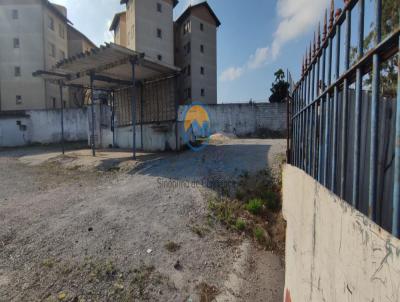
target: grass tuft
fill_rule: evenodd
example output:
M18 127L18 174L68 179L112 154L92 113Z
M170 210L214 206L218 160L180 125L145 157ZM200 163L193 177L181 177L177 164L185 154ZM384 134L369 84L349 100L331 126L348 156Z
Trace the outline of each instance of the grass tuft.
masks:
M246 222L243 220L239 218L236 221L235 225L236 229L240 231L244 231L246 228Z
M181 246L178 244L174 242L168 241L165 245L166 250L172 253L177 252L180 248Z
M263 202L261 199L257 198L253 199L252 199L245 205L245 209L250 212L250 213L254 215L258 215L261 214L263 207Z

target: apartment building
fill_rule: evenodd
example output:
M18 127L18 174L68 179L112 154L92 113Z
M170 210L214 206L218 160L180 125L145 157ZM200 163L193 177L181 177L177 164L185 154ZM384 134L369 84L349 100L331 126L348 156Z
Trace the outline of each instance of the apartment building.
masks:
M118 44L143 53L148 57L161 63L177 66L183 71L178 84L181 97L181 104L198 101L207 104L217 104L217 30L221 23L207 2L203 2L197 5L189 6L177 20L173 23L173 10L179 1L167 0L122 0L121 4L126 4L126 11L116 14L109 29L114 32L114 41Z
M128 40L126 29L127 31L126 20L126 12L125 11L119 13L115 15L110 27L110 31L114 31L114 43L126 47L128 47L127 38Z
M188 7L176 21L174 26L175 36L175 64L182 69L182 73L180 89L180 94L183 98L182 103L189 103L193 101L197 101L206 104L217 104L217 29L221 24L219 20L207 2L202 3Z
M115 41L123 42L126 36L126 45L120 43L128 48L136 51L145 53L147 57L165 64L174 65L174 37L173 14L173 9L177 4L178 0L122 0L121 3L126 5L126 11L116 15L111 27L115 34Z
M71 45L68 39L69 33L73 31L71 23L67 18L67 11L65 7L53 4L46 0L1 0L0 5L0 111L61 108L59 87L42 79L33 77L32 72L39 70L49 70L56 62L69 56L71 49L79 49L75 39ZM68 89L64 89L63 101L66 107L74 106L70 99Z

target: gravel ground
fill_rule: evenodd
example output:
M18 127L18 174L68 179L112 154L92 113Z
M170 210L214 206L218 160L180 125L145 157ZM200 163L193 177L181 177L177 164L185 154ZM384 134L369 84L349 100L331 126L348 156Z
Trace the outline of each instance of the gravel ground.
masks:
M63 167L59 162L46 162L34 166L27 164L23 156L50 152L42 148L29 148L22 150L4 150L0 152L0 301L212 301L283 301L284 269L280 257L258 248L256 243L241 236L228 231L208 218L207 200L213 193L215 180L228 185L244 171L254 172L274 164L284 152L285 140L253 140L230 140L207 148L199 153L187 152L166 155L161 159L141 163L128 172L101 172Z

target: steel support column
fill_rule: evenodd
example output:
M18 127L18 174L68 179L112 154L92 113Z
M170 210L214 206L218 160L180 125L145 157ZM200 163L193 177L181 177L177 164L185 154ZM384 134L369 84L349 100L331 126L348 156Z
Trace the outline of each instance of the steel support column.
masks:
M61 80L59 83L60 98L61 108L61 137L62 153L64 156L65 152L64 135L64 109L63 92L63 84Z
M136 80L135 75L136 59L131 59L130 64L131 62L132 78L132 89L131 110L132 130L132 155L134 160L136 160Z
M94 101L94 78L95 74L96 73L92 72L90 74L90 81L91 99L91 118L92 122L91 141L92 155L95 156L96 156L95 143L95 120Z

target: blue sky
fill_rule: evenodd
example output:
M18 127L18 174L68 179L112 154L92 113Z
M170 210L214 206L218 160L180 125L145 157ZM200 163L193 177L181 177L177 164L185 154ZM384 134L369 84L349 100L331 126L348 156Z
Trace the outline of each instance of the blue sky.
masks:
M270 86L274 79L273 74L278 68L289 69L293 76L294 80L298 80L301 67L302 58L318 25L318 21L323 20L324 9L328 6L330 0L247 0L208 0L209 4L214 10L222 23L218 31L218 102L247 102L251 99L256 100L266 100L269 95ZM97 6L93 7L93 0L54 0L53 2L67 6L69 18L77 28L98 44L112 39L112 35L108 31L108 27L115 13L124 9L119 0L95 0ZM181 0L174 12L176 18L191 3L197 3L192 0ZM343 6L343 1L336 1L338 6Z

